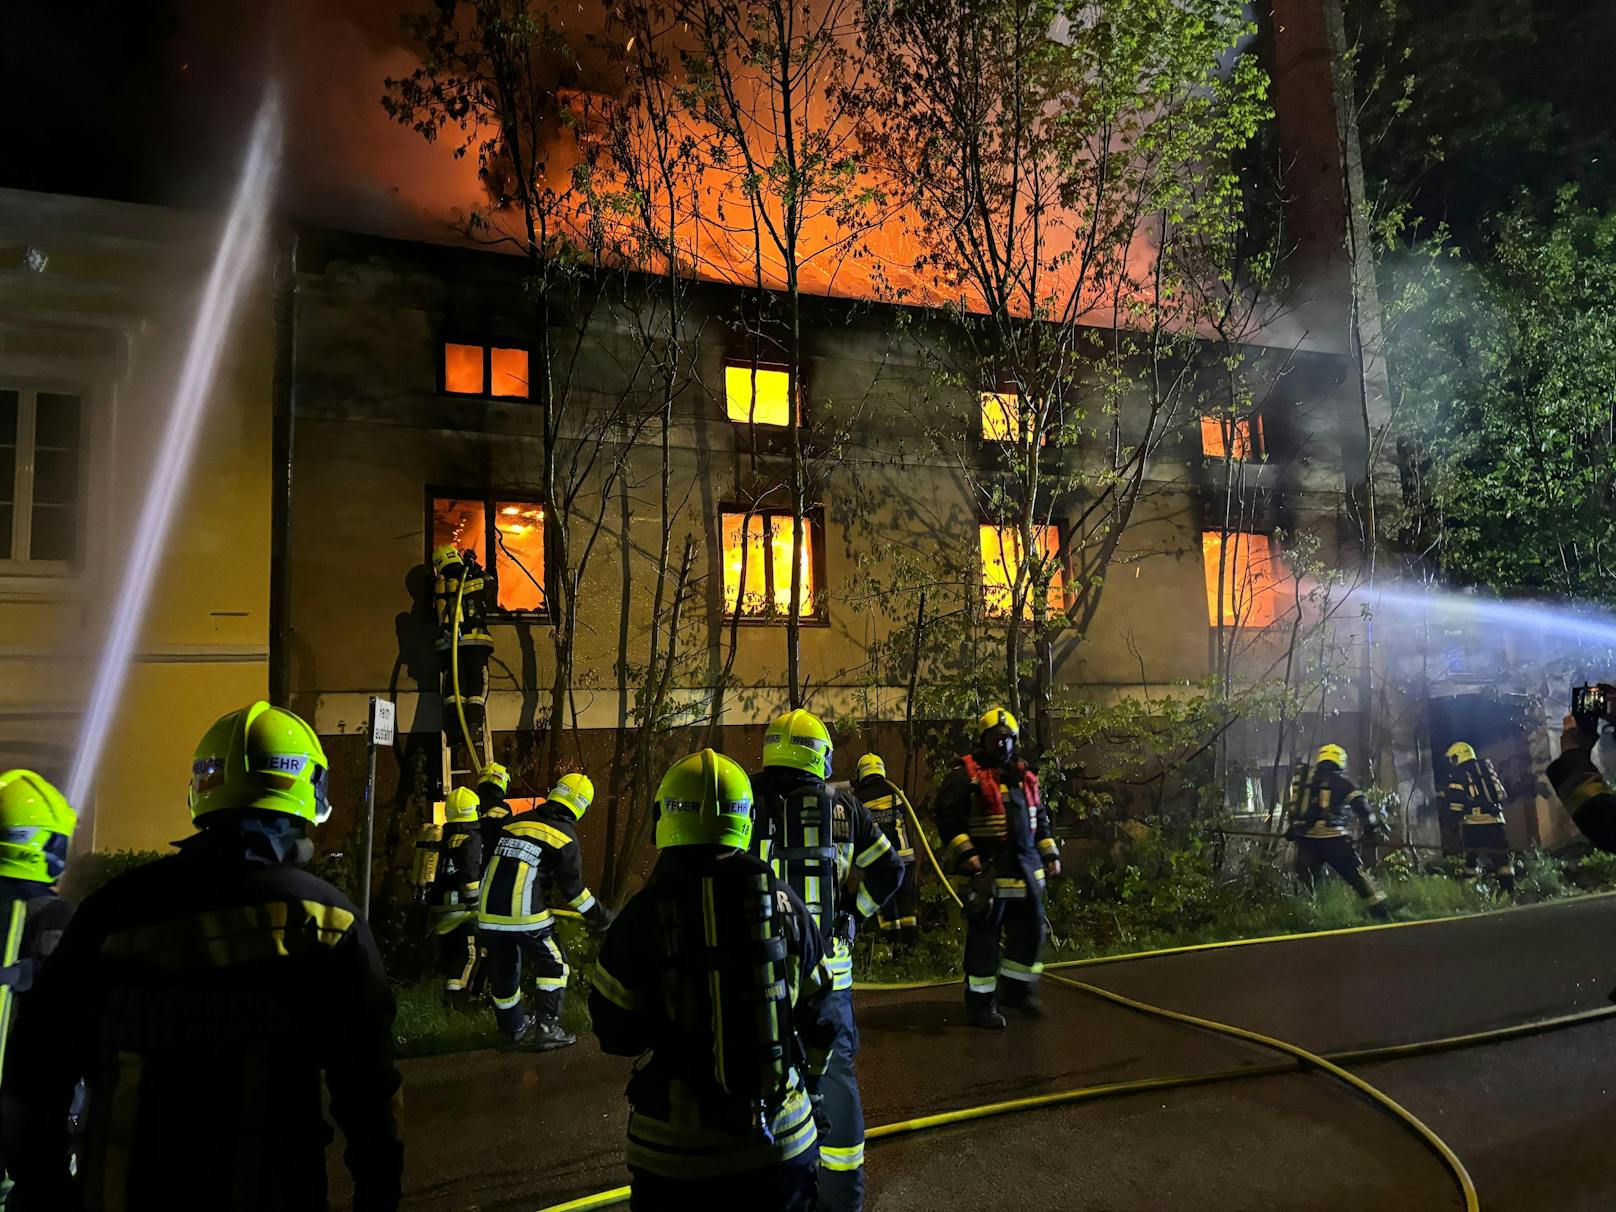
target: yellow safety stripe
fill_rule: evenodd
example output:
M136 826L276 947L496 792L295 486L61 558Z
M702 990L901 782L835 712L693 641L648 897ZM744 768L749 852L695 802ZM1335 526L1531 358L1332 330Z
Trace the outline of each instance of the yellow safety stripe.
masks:
M1573 815L1591 800L1607 791L1604 781L1597 772L1586 772L1575 776L1575 780L1557 793L1567 811Z
M842 1147L820 1144L820 1164L823 1169L840 1172L849 1172L859 1170L864 1164L865 1145L862 1141L854 1146Z
M1038 848L1041 854L1047 856L1056 852L1058 848L1057 844L1053 838L1043 838L1038 841Z
M117 1074L111 1096L106 1139L101 1152L101 1172L102 1208L108 1212L123 1212L127 1207L128 1180L139 1112L140 1094L144 1060L139 1053L119 1052L117 1058Z
M499 932L529 932L538 928L552 925L555 920L550 910L546 909L534 915L494 915L480 912L478 918L479 928Z
M1044 964L1040 961L1029 965L1016 962L1005 957L1000 958L999 975L1025 982L1036 982L1044 969Z
M651 1117L637 1110L631 1111L624 1161L629 1166L672 1178L711 1178L765 1168L799 1156L816 1144L817 1132L806 1095L798 1088L792 1091L770 1125L773 1142L751 1143L754 1138L738 1138L730 1132L682 1122L677 1126Z
M992 993L996 991L997 985L997 975L981 976L968 975L966 979L967 987L970 992L985 993Z
M961 833L949 842L948 847L950 853L957 856L972 848L972 843L970 835Z
M433 908L431 927L433 935L445 935L453 932L468 922L475 920L477 915L475 908L446 906Z
M601 964L597 962L591 979L594 989L609 1001L628 1012L637 1012L644 1008L645 1001L643 995L630 990L619 981Z
M710 1023L711 1037L714 1043L714 1074L720 1086L724 1086L727 1079L727 1062L724 1044L722 986L718 970L710 967L708 975L711 1022ZM704 941L710 952L717 948L718 940L715 884L712 877L704 877L701 882Z
M586 913L595 905L596 899L591 891L586 887L580 893L569 900L568 905L579 913Z
M146 924L112 932L102 944L103 955L138 961L170 973L192 972L305 953L313 949L335 947L345 938L357 919L352 911L315 901L299 900L217 908L166 921Z
M852 982L852 957L843 940L836 938L828 955L821 961L830 979L830 987L834 990L850 989Z
M874 915L880 907L870 894L865 886L861 884L855 898L855 905L861 916L868 917Z
M526 821L518 820L504 827L504 832L532 839L557 849L563 849L573 841L568 835L551 825L542 821Z
M10 967L19 963L21 942L26 915L26 901L19 899L12 902L2 959L4 966ZM14 992L10 984L0 985L0 1075L3 1075L3 1064L13 1006Z
M869 866L883 855L892 849L890 841L884 834L878 833L874 841L854 859L855 865L862 868Z
M496 1007L500 1009L512 1009L521 1003L522 997L519 988L517 993L509 998L501 998L495 995L492 999Z

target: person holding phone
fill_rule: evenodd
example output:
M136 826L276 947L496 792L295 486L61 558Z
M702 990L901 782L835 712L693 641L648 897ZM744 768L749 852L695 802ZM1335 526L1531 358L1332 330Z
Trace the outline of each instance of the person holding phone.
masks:
M1562 753L1548 768L1546 774L1557 795L1579 828L1592 844L1601 850L1616 851L1616 796L1593 762L1592 751L1598 739L1600 721L1611 719L1611 704L1616 701L1616 688L1602 684L1573 688L1572 713L1563 718Z

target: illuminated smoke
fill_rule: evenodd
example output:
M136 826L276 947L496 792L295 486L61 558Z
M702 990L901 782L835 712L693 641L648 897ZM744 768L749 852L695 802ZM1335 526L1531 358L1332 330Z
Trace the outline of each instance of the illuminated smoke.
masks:
M68 780L67 797L76 806L85 800L93 782L112 717L121 696L135 639L142 625L155 576L164 559L171 520L190 467L206 403L212 393L225 344L263 246L280 148L282 103L272 88L259 108L244 165L197 312L166 425L157 448L148 489L129 548L128 563L118 584L116 604Z

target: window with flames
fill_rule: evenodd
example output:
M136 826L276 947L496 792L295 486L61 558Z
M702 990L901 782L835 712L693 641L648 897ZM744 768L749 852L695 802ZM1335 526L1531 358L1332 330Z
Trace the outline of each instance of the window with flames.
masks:
M984 611L988 618L1002 619L1010 616L1013 606L1015 585L1024 561L1022 537L1019 527L980 523L979 540ZM1024 620L1034 619L1032 590L1033 578L1038 575L1049 575L1046 603L1051 614L1063 612L1067 605L1065 570L1062 566L1060 532L1056 525L1039 525L1032 529L1037 562L1029 569L1022 614Z
M725 365L725 397L727 418L734 422L784 428L790 424L792 402L795 395L789 370L783 367L737 362L732 362ZM798 401L797 421L801 424L801 409Z
M515 615L541 614L547 609L545 570L544 506L538 501L501 497L433 496L431 503L431 547L452 544L462 551L470 550L484 568L489 568L488 553L492 548L498 588L497 604L501 611Z
M1200 417L1201 437L1204 457L1220 459L1231 458L1236 461L1255 461L1263 458L1261 419L1253 415L1244 417L1220 416L1204 416Z
M793 539L793 517L789 511L723 511L722 530L725 608L732 615L738 608L741 618L768 621L782 621L790 616ZM799 619L821 618L824 612L817 604L819 546L817 517L804 516L799 561L801 585Z
M1221 618L1224 627L1267 628L1283 618L1294 604L1293 579L1276 541L1269 535L1242 531L1207 531L1203 533L1203 556L1209 626L1217 627ZM1220 567L1223 575L1220 595Z
M519 399L529 399L529 354L526 348L477 344L445 343L442 348L442 377L444 394Z

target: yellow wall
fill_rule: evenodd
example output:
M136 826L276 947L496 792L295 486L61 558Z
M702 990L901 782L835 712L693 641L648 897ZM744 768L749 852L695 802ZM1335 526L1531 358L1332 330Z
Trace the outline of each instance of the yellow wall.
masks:
M9 376L77 391L84 397L86 448L81 470L81 558L68 575L41 575L25 566L0 566L0 765L31 764L63 777L76 743L78 721L112 609L124 598L118 581L131 546L149 539L133 532L219 219L146 207L0 190L0 384ZM259 272L225 351L187 486L179 501L125 689L106 742L99 778L83 814L76 849L159 848L190 830L185 798L191 751L202 730L219 714L267 693L273 334L267 272ZM47 255L43 271L28 269L23 253L32 247Z

